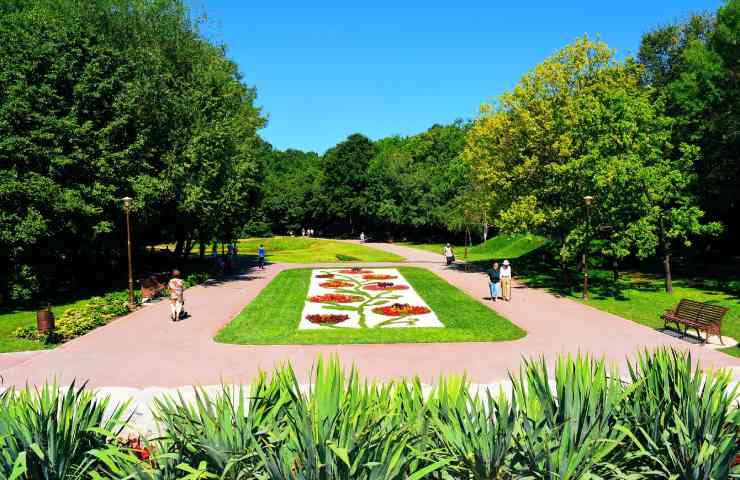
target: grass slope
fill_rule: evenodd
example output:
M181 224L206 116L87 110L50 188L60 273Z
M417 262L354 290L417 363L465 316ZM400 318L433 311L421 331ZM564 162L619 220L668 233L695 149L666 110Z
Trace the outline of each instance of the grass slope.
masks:
M239 240L238 247L240 255L256 256L257 250L260 244L264 244L266 251L266 260L275 263L323 263L347 261L376 262L391 262L402 261L403 257L359 244L339 241L300 237L290 237L278 236L267 238L254 238Z
M498 235L491 238L485 242L468 248L468 256L467 260L471 262L488 262L493 260L514 259L524 256L543 246L547 243L547 239L536 235L528 234L518 234L516 235ZM436 253L441 255L443 250L444 244L429 244L409 242L404 242L403 245ZM453 245L456 255L459 260L463 260L464 246L457 246Z
M215 339L223 343L246 344L341 344L364 343L420 343L513 340L524 336L524 331L466 294L425 269L412 267L400 267L400 271L418 293L435 312L446 328L397 328L361 330L357 329L337 329L317 331L297 331L310 282L310 269L298 269L283 271L230 323L216 335Z

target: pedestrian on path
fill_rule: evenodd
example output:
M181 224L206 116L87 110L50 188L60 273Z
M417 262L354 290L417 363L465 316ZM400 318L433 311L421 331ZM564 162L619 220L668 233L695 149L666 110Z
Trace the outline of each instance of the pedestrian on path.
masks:
M489 285L491 300L495 302L500 295L501 287L501 279L499 266L498 262L493 262L492 266L493 267L486 272L489 278Z
M506 301L511 301L511 291L512 273L510 264L508 260L504 260L500 272L502 296Z
M180 320L184 305L184 281L180 278L181 276L179 269L173 269L172 276L168 283L168 287L170 291L171 318L172 322Z
M361 232L360 237L360 241L361 243L365 243L365 236L364 232Z
M446 262L446 265L451 265L455 260L454 252L452 246L448 243L447 243L443 250L443 255Z
M260 244L259 248L258 249L258 265L259 269L264 269L265 257L265 249L263 244Z

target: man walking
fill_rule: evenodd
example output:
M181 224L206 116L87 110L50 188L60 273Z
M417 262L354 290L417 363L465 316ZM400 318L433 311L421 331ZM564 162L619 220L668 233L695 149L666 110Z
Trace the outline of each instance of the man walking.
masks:
M258 265L259 269L264 269L265 257L265 249L263 244L260 244L259 248L258 249Z
M495 302L500 295L500 290L501 280L499 266L498 262L493 262L492 266L493 267L486 272L489 278L489 285L491 300Z

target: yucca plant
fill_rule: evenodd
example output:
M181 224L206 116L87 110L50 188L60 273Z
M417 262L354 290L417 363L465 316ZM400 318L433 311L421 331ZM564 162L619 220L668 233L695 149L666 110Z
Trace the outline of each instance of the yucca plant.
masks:
M629 362L628 369L633 388L623 410L634 453L635 470L649 472L657 478L705 480L727 478L732 474L737 476L740 472L737 468L732 473L731 464L740 451L738 443L738 427L736 422L738 395L737 387L730 388L731 375L727 371L704 372L692 360L690 353L663 349L653 352L642 352L636 362Z
M287 429L281 437L272 437L262 450L262 456L268 478L275 480L315 480L348 479L366 480L421 479L447 464L447 460L432 461L426 450L421 447L420 437L405 424L401 410L408 391L393 384L381 386L360 381L355 367L348 372L343 371L337 359L326 362L319 358L316 366L312 388L309 393L297 396L288 413Z
M111 405L108 397L100 399L84 384L78 388L74 383L63 391L55 384L46 384L39 390L27 388L19 390L9 389L0 396L0 478L12 478L36 480L58 480L85 477L99 466L99 458L93 453L110 451L109 440L118 435L129 420L123 416L128 404Z
M484 398L470 393L470 386L465 380L461 383L453 379L454 388L450 388L450 380L441 380L435 396L430 400L430 404L440 408L432 408L437 443L444 447L448 455L452 458L461 478L470 478L478 480L493 480L505 477L508 473L513 435L517 425L516 399L509 401L501 391L495 397L486 389Z
M155 444L160 451L165 451L176 456L179 461L191 466L204 464L209 472L218 472L221 479L255 479L261 468L258 437L283 430L285 409L295 401L295 377L289 367L276 372L270 381L263 372L251 386L248 400L242 387L223 387L218 394L210 394L201 388L195 388L195 398L193 402L187 402L179 391L176 397L166 396L155 399L154 416L165 433ZM167 461L168 466L176 468L178 464Z
M516 478L536 478L565 480L603 476L612 477L622 476L620 452L617 448L622 445L625 435L617 429L619 408L625 397L625 391L615 370L609 370L603 360L595 360L581 355L558 359L552 385L545 360L525 361L518 377L511 377L517 406L521 414L521 426L515 435L515 455L514 466Z

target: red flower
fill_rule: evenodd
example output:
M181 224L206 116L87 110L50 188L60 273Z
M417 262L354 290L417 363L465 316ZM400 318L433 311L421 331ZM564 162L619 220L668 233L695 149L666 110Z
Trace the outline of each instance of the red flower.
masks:
M395 279L398 277L397 276L385 274L366 274L368 275L363 275L363 279L366 280L390 280Z
M334 278L334 274L333 274L327 273L329 274L322 274L316 275L316 278L325 279Z
M377 282L377 283L365 286L364 289L368 290L377 291L386 291L401 290L405 290L409 288L407 285L395 285L391 282Z
M372 273L372 271L361 269L363 268L352 268L348 269L340 270L338 273L351 275L370 274Z
M310 322L316 324L337 324L342 322L348 319L349 317L348 315L336 314L311 314L305 318Z
M146 461L150 460L152 456L152 451L147 447L143 445L140 438L136 437L130 437L123 442L123 446L131 450L132 452L139 460Z
M361 296L355 295L333 294L326 294L324 295L317 295L309 297L309 302L320 303L353 303L361 301L365 299Z
M319 286L325 288L333 288L352 287L353 283L341 280L333 280L335 281L330 281L321 283Z
M429 308L421 306L414 306L407 304L402 304L396 303L389 306L377 307L372 310L374 313L389 316L416 315L425 314L432 312Z

